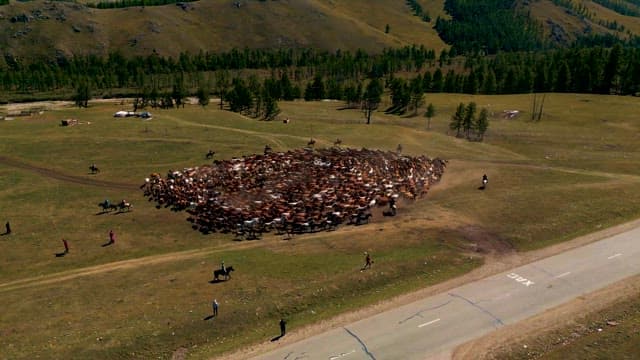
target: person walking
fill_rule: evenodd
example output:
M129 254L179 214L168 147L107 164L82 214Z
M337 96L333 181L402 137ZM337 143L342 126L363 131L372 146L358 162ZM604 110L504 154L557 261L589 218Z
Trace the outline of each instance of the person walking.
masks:
M8 235L11 234L11 228L10 223L8 220L5 225L6 229L6 232L4 232Z
M213 316L216 317L218 316L218 309L219 305L216 298L213 302L212 304L213 312Z
M488 178L486 174L484 174L482 178L482 187L483 189L486 188L488 182Z
M114 230L110 230L109 233L109 240L108 244L110 245L115 243L116 236L114 232L112 231Z
M280 337L283 337L285 335L286 331L286 322L285 320L281 318L279 324L281 333Z
M62 239L65 250L64 253L65 254L69 253L69 247L66 239L62 238L64 239Z
M367 252L365 252L365 264L362 269L363 270L370 268L373 262L369 253Z

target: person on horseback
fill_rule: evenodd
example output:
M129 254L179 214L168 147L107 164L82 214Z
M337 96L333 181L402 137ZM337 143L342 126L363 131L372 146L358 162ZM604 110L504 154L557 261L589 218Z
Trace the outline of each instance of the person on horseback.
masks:
M222 273L226 275L227 273L227 271L223 260L221 263L221 271L224 272Z

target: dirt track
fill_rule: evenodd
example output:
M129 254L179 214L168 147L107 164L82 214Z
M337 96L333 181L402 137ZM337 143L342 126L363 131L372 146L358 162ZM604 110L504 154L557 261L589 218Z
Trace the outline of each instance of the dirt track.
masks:
M15 159L9 158L4 156L0 156L0 164L1 164L26 170L37 173L45 177L67 182L83 185L99 187L122 190L138 190L138 185L122 183L100 180L88 179L83 177L65 174L57 171L25 163Z

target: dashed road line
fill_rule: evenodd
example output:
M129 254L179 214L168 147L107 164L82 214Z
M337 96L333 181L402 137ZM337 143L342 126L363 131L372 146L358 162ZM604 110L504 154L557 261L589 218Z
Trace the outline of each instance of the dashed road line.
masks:
M434 320L418 325L418 328L422 328L422 327L430 325L437 322L441 320L440 318Z
M353 350L347 353L341 353L337 355L333 356L330 357L329 360L335 360L349 355L356 352L356 350Z
M566 272L562 274L561 274L555 277L557 278L561 278L570 274L572 273L570 272Z
M614 255L608 257L608 259L612 259L618 257L622 255L621 253L618 253Z

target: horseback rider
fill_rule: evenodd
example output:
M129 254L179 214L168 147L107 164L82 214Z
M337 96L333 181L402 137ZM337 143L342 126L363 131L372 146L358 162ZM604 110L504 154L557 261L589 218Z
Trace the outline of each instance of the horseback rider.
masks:
M227 271L225 267L224 261L222 261L221 264L221 271L224 273L222 274L227 274Z

